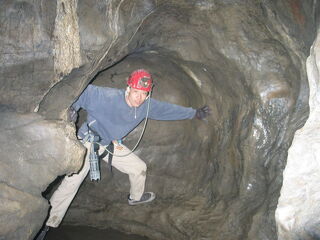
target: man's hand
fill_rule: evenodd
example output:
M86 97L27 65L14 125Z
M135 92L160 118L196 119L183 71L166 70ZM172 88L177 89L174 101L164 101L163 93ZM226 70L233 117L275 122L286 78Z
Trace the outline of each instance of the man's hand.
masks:
M71 122L75 123L77 121L78 115L77 111L71 106L68 110L68 121Z
M206 118L210 115L210 108L206 105L202 107L197 109L196 112L195 117L200 120L202 120Z

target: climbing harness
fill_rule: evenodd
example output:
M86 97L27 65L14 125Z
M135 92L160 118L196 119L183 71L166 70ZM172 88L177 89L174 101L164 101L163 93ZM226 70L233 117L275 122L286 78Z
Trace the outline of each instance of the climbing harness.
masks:
M99 155L99 159L102 159L108 155L108 164L107 164L110 171L112 174L112 160L113 156L112 154L108 154L108 152L113 153L114 151L114 145L112 141L107 147L106 145L106 148L103 153Z

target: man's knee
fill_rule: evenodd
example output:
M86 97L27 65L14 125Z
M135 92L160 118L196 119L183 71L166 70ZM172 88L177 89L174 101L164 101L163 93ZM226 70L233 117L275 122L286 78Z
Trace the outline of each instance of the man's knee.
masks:
M143 176L146 176L146 169L142 171L141 172L140 174Z
M135 168L136 171L135 172L136 175L139 175L146 176L147 166L145 162L141 160L142 161L139 161Z

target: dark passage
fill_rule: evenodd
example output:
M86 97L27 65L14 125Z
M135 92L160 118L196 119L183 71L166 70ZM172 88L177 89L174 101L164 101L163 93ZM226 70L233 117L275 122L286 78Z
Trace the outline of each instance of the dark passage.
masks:
M51 228L48 232L45 240L88 240L92 239L99 240L150 240L146 237L137 235L121 233L121 232L111 229L104 229L104 230L86 226L61 226L57 228Z

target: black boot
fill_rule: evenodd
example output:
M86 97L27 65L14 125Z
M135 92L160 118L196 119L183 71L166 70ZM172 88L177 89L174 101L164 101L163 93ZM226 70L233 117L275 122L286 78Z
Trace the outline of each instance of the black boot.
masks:
M43 240L45 238L46 234L49 230L49 226L45 225L41 230L34 240Z

